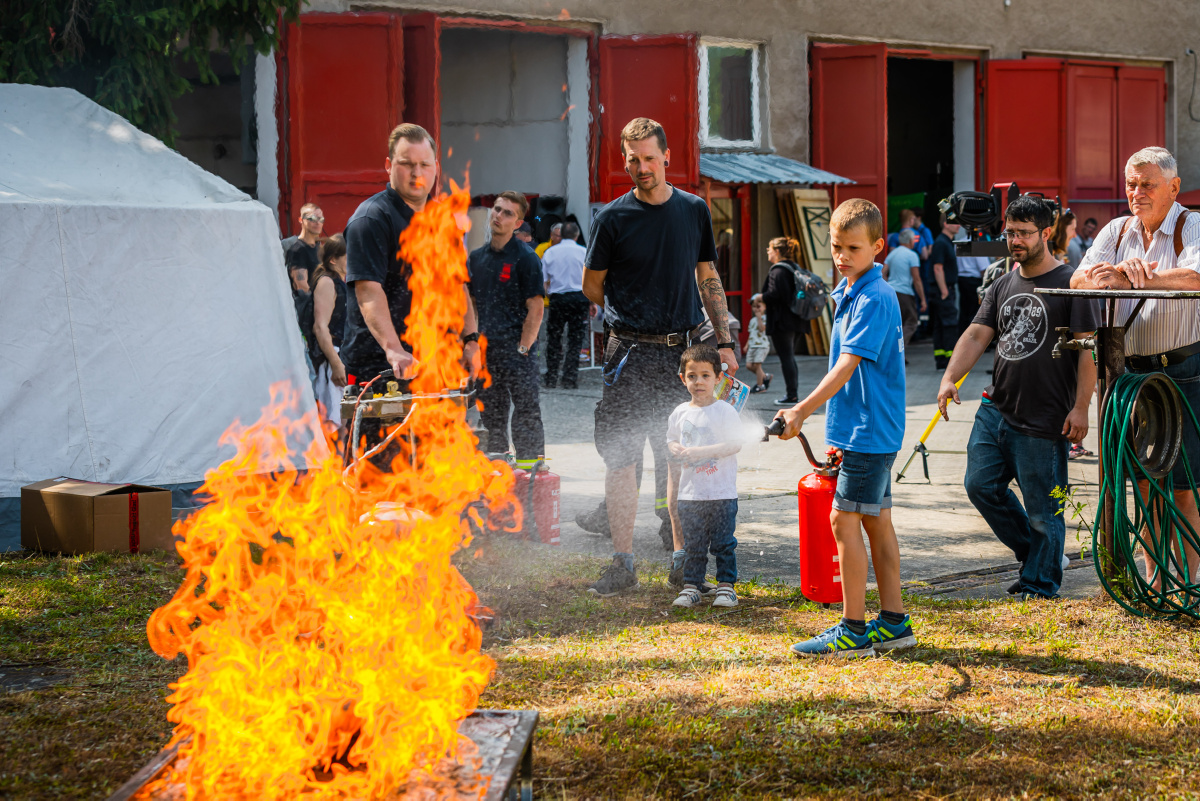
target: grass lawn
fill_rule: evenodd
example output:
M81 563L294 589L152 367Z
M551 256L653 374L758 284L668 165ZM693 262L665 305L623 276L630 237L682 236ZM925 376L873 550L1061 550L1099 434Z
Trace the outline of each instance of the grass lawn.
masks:
M582 593L604 565L600 560L492 539L477 558L462 558L463 572L498 618L483 640L498 669L481 705L494 708L537 708L542 716L535 744L536 795L540 798L760 798L899 796L908 798L1111 797L1200 798L1200 628L1187 624L1149 622L1131 617L1106 600L999 603L910 599L919 646L900 655L851 662L795 659L786 646L833 623L839 612L814 606L788 585L744 582L738 609L671 611L664 569L644 569L640 586L624 597L601 602ZM184 664L160 660L146 645L144 625L150 612L171 596L180 575L173 558L162 556L21 557L0 555L0 673L12 673L15 665L48 665L64 679L58 686L0 696L0 798L95 798L112 791L148 760L168 736L164 696Z

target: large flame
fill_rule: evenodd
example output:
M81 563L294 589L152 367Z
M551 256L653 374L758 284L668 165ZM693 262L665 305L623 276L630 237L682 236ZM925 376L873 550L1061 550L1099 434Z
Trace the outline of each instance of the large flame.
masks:
M480 653L481 633L471 616L478 598L450 562L451 555L470 541L467 519L480 509L520 518L511 501L512 472L479 453L461 407L443 399L419 402L405 424L416 436L415 468L405 453L395 459L392 474L383 474L364 461L345 473L340 457L309 448L307 473L298 472L287 459L287 445L315 421L291 419L294 399L284 387L272 387L273 401L257 423L226 432L238 454L208 474L202 490L212 501L176 530L187 576L172 600L153 614L147 627L150 644L165 659L184 653L190 666L169 697L175 742L182 743L179 767L190 798L356 798L381 798L456 749L458 722L473 711L495 664ZM457 334L464 314L465 255L462 238L468 196L457 188L416 215L399 242L401 254L412 266L413 305L406 336L420 365L411 390L432 393L461 384L466 377Z

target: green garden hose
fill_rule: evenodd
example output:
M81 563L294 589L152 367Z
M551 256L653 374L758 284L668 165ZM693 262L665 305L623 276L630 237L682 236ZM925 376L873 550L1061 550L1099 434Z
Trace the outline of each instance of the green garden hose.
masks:
M1093 531L1094 562L1103 588L1116 602L1134 615L1165 618L1190 617L1200 620L1200 589L1195 572L1189 565L1187 554L1200 552L1200 536L1174 503L1170 470L1181 459L1190 486L1195 486L1192 467L1180 444L1184 425L1200 429L1196 416L1172 379L1161 373L1138 374L1127 373L1120 376L1111 389L1102 420L1102 453L1104 477L1100 492L1100 510L1110 495L1114 501L1112 553L1101 552L1102 511L1098 513ZM1147 577L1134 559L1140 550L1154 569ZM1137 484L1140 480L1148 484L1148 498L1143 500ZM1200 501L1200 494L1193 488L1193 498ZM1106 575L1106 566L1112 573L1112 578Z

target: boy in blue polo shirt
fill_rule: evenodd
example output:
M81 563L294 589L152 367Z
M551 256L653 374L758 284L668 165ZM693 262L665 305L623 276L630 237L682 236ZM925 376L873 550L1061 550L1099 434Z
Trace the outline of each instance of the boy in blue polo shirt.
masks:
M905 419L905 374L902 320L895 290L882 277L882 266L873 261L884 245L882 215L875 205L859 198L840 203L830 219L831 248L835 265L842 278L832 295L836 305L828 373L810 395L795 406L779 413L786 423L782 439L796 437L805 419L826 402L826 443L843 451L831 518L839 556L843 594L843 619L828 630L790 648L798 656L868 657L878 650L906 649L916 643L901 597L898 545L891 518L890 470L901 446ZM866 555L861 533L864 528L869 539L882 608L880 616L868 623L865 618Z

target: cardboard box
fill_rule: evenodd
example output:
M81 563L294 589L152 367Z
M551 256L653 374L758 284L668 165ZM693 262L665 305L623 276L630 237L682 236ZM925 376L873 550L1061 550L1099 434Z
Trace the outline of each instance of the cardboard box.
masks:
M170 490L133 484L108 484L61 477L24 486L21 492L21 542L24 549L75 554L103 551L132 553L173 549L171 495Z

